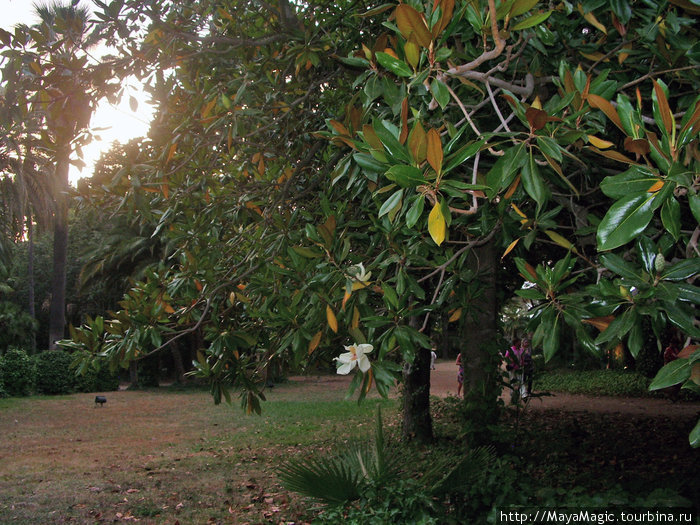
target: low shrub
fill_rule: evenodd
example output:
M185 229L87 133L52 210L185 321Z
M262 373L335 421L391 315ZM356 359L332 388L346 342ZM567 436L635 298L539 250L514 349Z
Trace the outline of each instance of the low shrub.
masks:
M553 370L537 372L534 382L534 390L539 391L545 391L566 392L574 394L605 395L609 396L632 397L650 396L648 389L650 379L634 372L621 370L584 370L580 371L562 370Z
M33 390L36 378L36 365L34 360L23 350L15 348L10 348L0 360L0 374L3 378L3 385L7 395L16 397L29 395Z
M36 391L41 394L55 395L58 394L66 394L73 391L75 383L75 375L71 368L72 358L68 353L62 350L50 350L39 353L36 357Z

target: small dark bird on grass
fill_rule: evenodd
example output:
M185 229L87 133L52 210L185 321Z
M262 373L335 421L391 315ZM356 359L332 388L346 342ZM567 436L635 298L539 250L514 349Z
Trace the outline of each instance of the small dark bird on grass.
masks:
M107 400L105 396L96 396L95 399L95 405L99 404L101 408L107 401Z

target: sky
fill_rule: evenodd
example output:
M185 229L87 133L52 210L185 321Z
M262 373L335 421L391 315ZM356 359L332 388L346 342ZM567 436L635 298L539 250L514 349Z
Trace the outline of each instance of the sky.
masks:
M89 177L92 173L92 166L99 157L101 152L108 150L113 141L117 140L123 143L134 137L144 136L147 132L149 123L152 116L152 110L147 102L147 98L136 81L131 81L127 87L121 102L118 106L112 106L106 100L101 102L93 115L91 122L92 128L107 128L96 133L100 137L100 141L95 140L83 149L84 161L88 165L81 171L71 166L70 180L74 184L80 177ZM36 22L33 5L36 0L0 0L0 27L11 32L15 25L19 23L32 24ZM136 112L131 111L128 101L130 95L134 96L139 103ZM83 5L89 6L90 2L83 2Z

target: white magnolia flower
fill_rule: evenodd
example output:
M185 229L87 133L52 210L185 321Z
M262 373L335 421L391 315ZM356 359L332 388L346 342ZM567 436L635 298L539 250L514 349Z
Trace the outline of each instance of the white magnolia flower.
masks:
M366 287L369 283L372 272L367 272L364 267L363 263L360 263L349 268L348 273L352 275L353 281L352 290L355 290Z
M355 344L348 346L343 346L347 352L334 359L337 363L337 374L346 375L357 365L362 372L367 372L370 368L370 362L366 354L370 353L373 349L373 345L369 344Z

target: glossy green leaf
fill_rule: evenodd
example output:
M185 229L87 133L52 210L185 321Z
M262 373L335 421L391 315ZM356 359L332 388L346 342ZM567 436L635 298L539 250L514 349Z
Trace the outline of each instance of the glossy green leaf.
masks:
M386 283L382 283L381 287L382 287L384 299L387 305L395 309L397 309L399 305L398 297L395 290L391 286Z
M635 283L640 283L645 281L645 274L641 269L626 261L618 255L613 253L600 254L600 261L604 266L622 277Z
M411 163L411 159L405 147L399 142L398 137L391 129L391 124L378 119L373 122L373 127L376 134L391 156L397 160L408 164Z
M422 195L418 195L413 198L413 203L406 214L406 224L410 229L415 225L420 218L422 214L424 209L425 197Z
M697 305L700 305L700 287L683 282L675 284L679 292L678 298L682 301L691 302Z
M511 29L513 31L517 31L529 28L540 24L549 18L552 13L552 10L536 14L529 17L514 25Z
M678 384L683 382L689 378L691 373L691 368L688 359L676 359L662 367L650 384L649 389L651 391L657 390Z
M450 94L448 89L446 85L438 79L434 79L430 85L431 92L443 111L449 102L450 98Z
M659 177L646 166L633 166L624 172L614 176L609 176L604 178L600 185L600 189L605 195L614 199L619 199L633 194L637 194L648 191L651 187L659 181Z
M596 344L601 344L607 342L613 341L616 339L621 339L630 331L637 321L637 315L634 309L631 308L626 310L615 318L606 329L599 334L595 341Z
M526 192L534 199L537 204L538 213L547 201L549 197L549 190L542 177L532 155L531 155L528 161L523 166L521 174L521 180Z
M412 76L413 72L409 65L393 56L383 52L376 52L376 58L378 63L396 75L402 77L408 77Z
M675 304L664 303L664 310L669 320L673 324L686 334L693 338L700 338L700 330L695 325L695 317L680 305L683 303Z
M519 16L531 10L540 0L515 0L511 6L509 13L511 18Z
M460 166L463 163L477 154L484 145L486 141L483 139L463 146L452 155L446 159L446 167L442 170L444 175L456 167Z
M545 326L545 332L543 340L543 352L546 363L555 355L557 350L558 351L561 326L561 320L559 314L553 316L552 322Z
M642 233L652 219L655 206L653 194L644 193L640 195L630 195L619 200L612 205L599 225L597 233L597 244L600 251L610 250L626 244Z
M426 183L426 179L423 176L422 170L413 166L405 165L394 165L385 174L387 178L395 182L400 186L404 188L413 188L419 185Z
M641 324L638 322L631 327L627 340L627 346L630 352L634 358L638 358L637 357L644 343L644 337L642 328Z
M395 208L400 205L403 195L403 190L401 189L393 193L382 205L379 211L378 216L380 218L392 211Z
M694 448L700 447L700 421L699 419L695 426L692 430L689 435L689 444Z
M364 170L377 173L383 173L386 169L386 165L380 162L371 156L367 154L361 153L355 153L353 156L353 160Z
M692 213L697 223L700 224L700 194L695 194L693 195L689 195L689 205Z
M519 145L506 149L503 156L499 157L487 175L487 184L495 193L508 187L512 182L516 174L528 160L526 147L523 143Z
M610 6L620 22L624 25L628 23L632 15L632 9L629 4L628 0L610 0Z
M670 198L666 199L661 209L661 216L662 222L665 228L677 242L678 238L679 240L681 227L681 215L680 204L672 195Z
M562 152L561 148L555 140L549 137L537 137L537 143L540 149L544 154L553 159L559 162L563 161L562 160Z
M685 280L699 273L700 271L700 257L694 257L692 258L682 260L666 268L660 277L662 280L676 281Z

